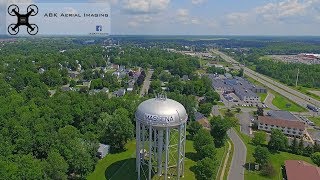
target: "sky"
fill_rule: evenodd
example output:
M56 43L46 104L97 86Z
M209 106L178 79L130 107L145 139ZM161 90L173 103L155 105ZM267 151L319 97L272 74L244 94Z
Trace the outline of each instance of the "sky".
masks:
M286 35L307 35L320 36L320 0L54 0L12 0L19 2L66 2L70 3L85 2L109 2L111 5L111 34L118 35L279 35L277 36ZM3 13L6 12L7 0L0 0L0 27L3 31Z

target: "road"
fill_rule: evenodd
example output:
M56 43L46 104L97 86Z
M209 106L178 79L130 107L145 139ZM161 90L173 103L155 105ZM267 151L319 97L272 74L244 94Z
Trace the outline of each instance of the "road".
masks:
M140 97L144 96L144 95L148 94L149 86L150 88L151 78L154 71L153 70L149 70L146 75L145 82L144 80L143 87L141 89L140 93Z
M293 89L287 86L275 81L272 79L256 72L246 67L242 67L244 70L245 75L246 75L258 81L266 86L271 89L277 92L285 97L302 106L306 108L307 104L312 104L318 107L320 107L320 101L317 100L304 94ZM213 50L213 52L219 55L228 62L231 63L236 64L240 64L232 58L219 51L215 50Z
M232 129L228 131L228 135L234 145L234 151L232 159L231 165L228 176L228 180L244 180L244 174L246 159L247 149L245 145L237 134L234 129Z

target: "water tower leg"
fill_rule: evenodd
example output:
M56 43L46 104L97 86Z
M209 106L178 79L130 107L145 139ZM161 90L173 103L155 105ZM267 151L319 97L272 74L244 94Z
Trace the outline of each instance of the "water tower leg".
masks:
M158 130L158 175L161 176L162 174L162 162L163 146L163 141L164 135L163 130Z
M140 180L140 167L141 169L140 164L141 166L140 162L141 164L140 160L141 162L140 151L140 147L141 139L140 134L141 136L140 132L141 133L140 123L138 121L136 124L136 135L137 133L136 142L136 170L138 173L138 180Z
M152 128L153 127L149 126L149 164L148 162L149 166L148 164L149 168L149 180L151 180L151 176L152 164Z
M169 153L169 129L167 126L166 131L166 135L165 142L166 140L165 149L165 180L169 179L168 178L168 169Z
M179 180L181 176L181 158L182 160L181 151L181 145L182 141L181 143L182 137L181 139L182 134L180 133L182 133L181 128L182 130L182 125L180 125L178 131L179 135L178 148L178 152L177 156L178 154L177 163L177 179Z

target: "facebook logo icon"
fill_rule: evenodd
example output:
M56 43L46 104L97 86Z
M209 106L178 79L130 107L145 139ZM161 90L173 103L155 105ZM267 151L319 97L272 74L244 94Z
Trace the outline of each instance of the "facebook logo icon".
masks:
M96 28L97 33L98 32L102 31L102 25L97 25Z

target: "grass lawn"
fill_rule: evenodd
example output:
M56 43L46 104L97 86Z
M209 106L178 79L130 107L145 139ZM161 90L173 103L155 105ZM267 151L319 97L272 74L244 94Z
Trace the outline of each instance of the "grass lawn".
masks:
M231 147L228 160L227 163L224 176L223 177L224 180L228 180L227 179L231 165L233 155L234 151L234 146L231 140L229 140L229 141L231 145Z
M276 171L276 176L272 178L271 179L272 179L277 180L282 179L281 166L282 165L284 165L285 160L302 160L309 163L313 164L310 158L308 157L293 154L285 152L278 152L280 153L275 153L270 155L270 160ZM252 139L248 136L240 132L240 128L238 126L236 129L237 133L241 138L245 144L247 148L247 155L246 162L254 162L255 160L252 154L253 154L255 146L254 145L250 143ZM251 171L245 170L245 179L248 180L258 180L256 179L263 180L270 180L270 178L269 178L259 175L261 174L257 171Z
M308 119L314 122L316 126L320 126L320 117L308 117Z
M135 145L135 141L132 141L127 144L126 149L127 147L127 151L121 153L115 154L110 154L108 155L97 163L96 167L93 173L90 174L87 179L90 180L98 180L109 179L114 175L120 175L121 173L118 173L117 172L120 167L124 165L125 167L126 162L131 162L135 157L135 150L136 146ZM134 168L131 169L134 169L126 172L121 174L128 174L133 175L133 177L136 177L135 170ZM132 162L128 164L132 165Z
M275 96L275 97L272 102L274 106L275 105L278 108L282 110L294 112L304 112L308 111L304 108L300 106L292 101L277 93L273 92L273 93ZM288 106L287 108L287 104L290 104L289 108Z
M137 174L135 171L135 141L131 141L126 145L127 151L121 153L115 154L109 154L103 159L98 162L95 169L93 173L92 173L86 178L89 180L99 180L112 179L116 180L121 179L137 179ZM196 175L189 169L196 164L193 158L196 152L193 147L193 142L188 140L187 139L186 146L185 171L185 177L180 179L189 180L194 180ZM226 150L224 147L217 149L217 160L219 163L223 161L223 157ZM218 171L218 167L216 170Z
M265 98L266 100L267 94L268 93L258 93L259 96L261 100L261 102L264 102Z

